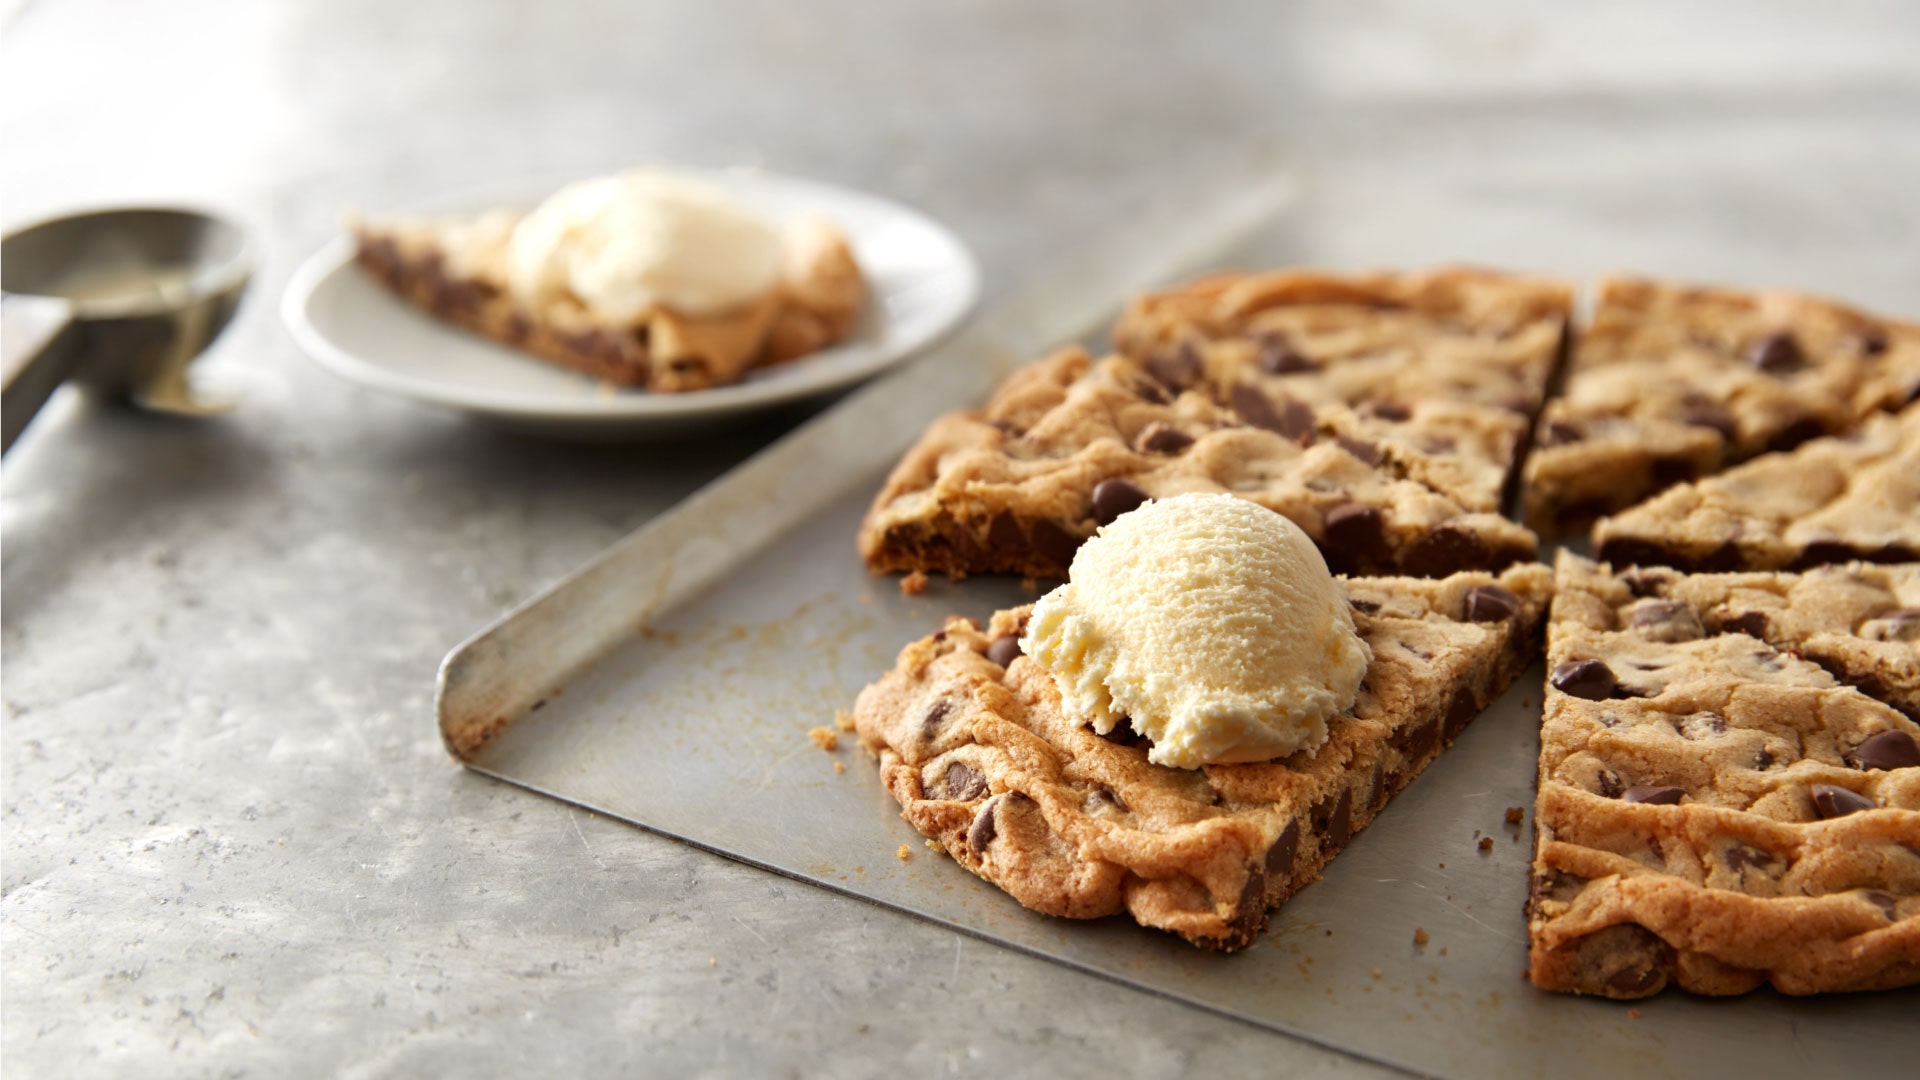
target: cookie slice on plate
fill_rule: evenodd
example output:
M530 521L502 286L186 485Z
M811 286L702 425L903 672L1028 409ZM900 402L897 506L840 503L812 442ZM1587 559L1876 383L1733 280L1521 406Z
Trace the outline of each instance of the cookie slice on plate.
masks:
M754 366L794 359L844 340L864 305L867 285L844 237L829 223L812 218L784 231L785 263L776 282L755 296L719 311L698 313L656 303L630 316L612 317L562 289L534 295L512 286L508 247L523 214L500 210L459 218L370 218L351 221L356 261L374 280L432 316L540 358L615 384L665 393L692 391L738 382Z
M1280 408L1345 406L1334 434L1373 446L1372 454L1475 511L1497 511L1521 456L1527 432L1562 355L1573 289L1561 281L1453 267L1422 273L1332 274L1305 270L1217 274L1131 303L1112 332L1117 349L1145 364L1162 384L1176 390L1203 384L1217 401L1266 398Z
M1902 408L1920 396L1920 326L1868 314L1821 298L1782 290L1749 291L1696 287L1621 277L1602 282L1592 322L1579 333L1568 364L1563 395L1545 405L1525 469L1524 519L1544 536L1579 532L1597 518L1620 511L1672 485L1707 476L1761 454L1787 450L1814 438L1851 431L1868 415Z
M1154 375L1152 365L1122 355L1098 359L1071 348L1012 374L982 410L952 413L936 421L893 470L861 525L859 549L872 570L966 574L997 572L1063 579L1076 549L1095 529L1148 499L1194 492L1229 492L1279 512L1306 530L1335 572L1440 577L1466 569L1496 570L1534 556L1538 541L1527 529L1487 509L1477 509L1425 479L1414 450L1391 452L1351 432L1366 430L1360 413L1339 405L1315 407L1250 386L1222 401L1201 383L1178 390Z
M1663 565L1702 571L1797 568L1856 559L1888 563L1920 561L1920 405L1895 416L1874 417L1853 434L1815 440L1789 452L1765 455L1712 478L1677 486L1648 501L1598 523L1593 532L1594 551L1603 560L1619 565Z
M1470 571L1441 579L1375 578L1345 580L1356 627L1373 654L1355 707L1330 721L1326 744L1273 762L1179 769L1149 763L1149 745L1123 726L1107 737L1066 716L1054 678L1018 648L1030 607L1000 611L985 629L962 617L903 650L893 670L860 694L853 717L862 746L878 758L881 778L915 828L941 845L955 860L1038 912L1087 919L1120 913L1209 949L1246 946L1266 924L1268 911L1306 884L1530 662L1550 593L1551 573L1541 564L1525 564L1496 575Z
M1794 574L1681 575L1667 570L1620 572L1562 552L1549 629L1549 679L1542 732L1533 889L1529 907L1532 982L1545 989L1631 999L1674 985L1702 994L1740 994L1769 983L1786 994L1879 989L1920 983L1920 725L1915 724L1915 602L1920 567L1853 564Z

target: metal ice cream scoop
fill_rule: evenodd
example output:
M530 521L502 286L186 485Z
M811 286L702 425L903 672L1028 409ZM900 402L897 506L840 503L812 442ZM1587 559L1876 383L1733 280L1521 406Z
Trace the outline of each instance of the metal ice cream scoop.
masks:
M104 396L163 411L195 415L225 411L231 403L197 397L187 377L188 366L221 333L235 311L252 271L246 235L234 224L194 211L152 208L99 211L53 219L13 232L0 241L0 353L5 379L0 395L0 451L10 446L57 387L70 380Z

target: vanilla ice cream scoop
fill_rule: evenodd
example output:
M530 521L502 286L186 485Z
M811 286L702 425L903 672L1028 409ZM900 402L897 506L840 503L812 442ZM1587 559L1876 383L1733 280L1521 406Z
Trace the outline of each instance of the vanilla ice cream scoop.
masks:
M560 190L517 223L507 245L508 287L531 304L570 294L598 318L615 323L634 323L659 307L694 316L718 314L761 298L779 282L786 255L785 238L777 225L735 202L717 188L683 177L655 171L640 170L579 182Z
M1249 501L1225 494L1190 494L1152 502L1123 515L1082 546L1071 562L1070 580L1037 601L1022 642L1024 653L1052 674L1067 714L1105 734L1126 721L1153 742L1149 761L1175 767L1262 761L1321 746L1328 737L1327 719L1351 708L1373 654L1355 630L1348 598L1308 536L1285 517Z

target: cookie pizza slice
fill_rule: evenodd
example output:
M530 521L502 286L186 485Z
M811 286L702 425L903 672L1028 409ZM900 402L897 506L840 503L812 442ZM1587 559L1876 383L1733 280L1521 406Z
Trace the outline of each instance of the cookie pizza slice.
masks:
M1313 405L1248 383L1219 398L1216 386L1169 386L1145 362L1119 355L1098 359L1071 348L1014 373L981 410L951 413L935 422L889 475L860 528L859 551L873 570L941 572L954 577L995 572L1063 579L1076 550L1096 529L1149 499L1204 492L1227 492L1278 512L1304 529L1336 572L1442 577L1466 569L1496 570L1534 556L1538 542L1531 532L1437 479L1459 460L1451 447L1433 455L1408 446L1393 451L1372 440L1362 414L1341 405Z
M350 223L357 263L371 278L413 305L446 322L606 382L661 392L693 391L738 382L753 366L798 358L845 339L865 303L867 285L844 234L832 223L814 216L780 224L765 220L716 189L677 175L638 171L572 184L530 211L502 209L467 216L354 218Z
M1563 354L1574 289L1564 281L1466 268L1446 268L1422 272L1337 274L1310 270L1221 273L1134 300L1112 331L1117 350L1145 364L1165 386L1178 390L1201 384L1220 401L1256 396L1318 408L1345 406L1336 434L1373 445L1377 455L1474 510L1498 510L1524 452L1527 434Z
M855 728L908 821L971 871L1040 913L1088 919L1124 912L1145 926L1172 932L1203 948L1230 950L1245 946L1266 926L1269 911L1307 884L1530 663L1551 591L1550 571L1529 563L1496 574L1471 570L1441 578L1351 578L1339 582L1351 606L1351 623L1371 654L1353 707L1326 720L1326 742L1273 761L1183 768L1153 763L1157 746L1122 718L1105 736L1072 715L1052 674L1020 649L1032 606L1001 611L984 627L959 616L902 651L892 671L860 693L854 713Z
M1875 417L1850 435L1813 440L1789 452L1763 456L1711 478L1670 488L1659 496L1598 523L1593 532L1595 553L1615 565L1663 565L1692 570L1715 571L1799 568L1856 559L1888 563L1920 561L1920 405L1898 415Z
M1671 984L1702 994L1740 994L1767 984L1791 994L1890 988L1920 983L1920 686L1916 679L1916 641L1920 641L1920 566L1843 565L1797 574L1684 575L1668 570L1621 571L1562 553L1549 628L1549 680L1542 731L1534 876L1529 912L1532 982L1545 989L1622 998L1646 997Z
M1792 291L1709 288L1620 277L1601 282L1592 319L1579 333L1567 366L1562 394L1545 405L1525 471L1524 519L1544 536L1580 532L1599 517L1619 512L1673 485L1697 479L1765 453L1784 451L1821 436L1850 432L1875 413L1898 410L1920 398L1920 325L1874 315L1824 299Z

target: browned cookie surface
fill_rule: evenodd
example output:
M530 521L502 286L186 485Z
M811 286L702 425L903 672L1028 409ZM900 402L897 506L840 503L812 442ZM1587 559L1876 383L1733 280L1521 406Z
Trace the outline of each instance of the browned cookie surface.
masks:
M1562 351L1572 296L1570 284L1555 280L1458 268L1412 273L1332 274L1303 270L1219 274L1133 301L1114 328L1115 345L1175 389L1203 383L1219 401L1255 393L1274 402L1298 402L1318 410L1340 405L1338 435L1367 442L1418 478L1475 510L1496 510Z
M1902 408L1920 394L1920 326L1874 316L1816 297L1781 290L1739 291L1616 278L1602 282L1593 319L1576 337L1561 396L1545 406L1525 469L1525 520L1544 535L1579 531L1597 517L1624 509L1675 483L1700 478L1763 453L1785 450L1822 435L1847 432L1872 413Z
M1267 410L1244 401L1221 403L1200 386L1175 391L1139 362L1119 355L1097 360L1071 349L1015 372L982 410L949 414L934 423L891 473L861 527L859 547L870 567L881 571L1001 572L1063 578L1077 546L1098 527L1146 499L1195 492L1227 492L1285 514L1315 540L1336 572L1442 576L1466 568L1496 569L1532 556L1538 543L1529 531L1489 510L1477 510L1422 480L1404 455L1385 454L1376 444L1339 434L1357 414L1343 407L1267 401Z
M1126 912L1140 922L1215 949L1243 947L1265 924L1268 910L1305 884L1523 668L1536 650L1535 631L1548 602L1551 574L1542 564L1526 564L1497 575L1465 573L1440 580L1384 578L1347 580L1357 628L1375 655L1353 711L1332 721L1327 745L1276 762L1177 769L1150 764L1145 742L1129 735L1103 737L1064 715L1051 676L1018 651L1017 636L1030 609L1002 610L985 630L961 618L903 650L893 670L860 694L853 716L862 746L878 757L881 777L911 823L965 866L1039 912L1082 919Z
M1906 619L1920 568L1857 564L1809 573L1684 576L1669 570L1620 572L1562 553L1549 632L1549 682L1542 730L1534 882L1529 912L1532 981L1543 988L1632 999L1673 984L1705 994L1739 994L1768 983L1789 994L1874 989L1920 983L1920 726L1893 706L1842 679L1865 683L1860 672L1913 671L1915 644ZM1912 681L1875 687L1877 694L1912 709Z
M1691 570L1784 569L1857 559L1891 563L1920 561L1920 405L1897 416L1875 416L1850 435L1815 440L1788 452L1765 455L1711 478L1678 486L1597 524L1593 533L1596 555L1615 564L1668 565Z

